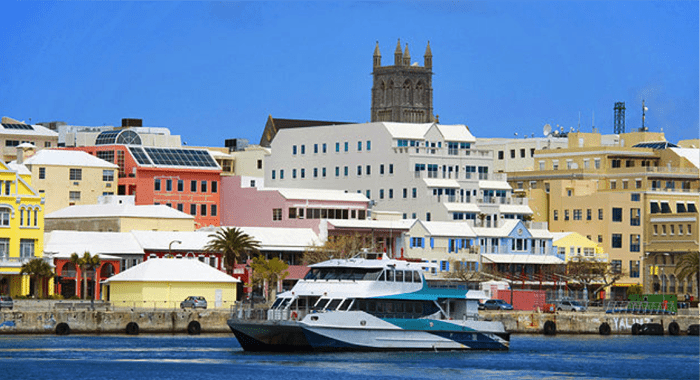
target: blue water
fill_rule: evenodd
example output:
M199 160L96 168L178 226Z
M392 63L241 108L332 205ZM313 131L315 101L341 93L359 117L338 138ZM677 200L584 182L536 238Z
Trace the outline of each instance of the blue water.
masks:
M553 337L534 335L512 335L510 352L335 353L255 354L244 352L231 334L213 336L155 335L126 336L122 335L20 336L0 335L0 379L265 379L296 379L313 380L357 378L362 379L549 379L583 378L598 379L698 379L700 375L700 341L698 337L680 336L588 336L560 335Z

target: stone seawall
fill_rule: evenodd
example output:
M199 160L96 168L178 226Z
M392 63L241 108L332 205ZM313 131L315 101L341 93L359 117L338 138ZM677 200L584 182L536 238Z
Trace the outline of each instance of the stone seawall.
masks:
M608 323L610 334L631 334L633 324L658 323L663 325L666 334L668 334L668 325L675 321L680 328L681 334L685 333L690 325L700 323L700 318L698 314L698 309L689 309L689 315L649 315L618 313L592 312L579 313L575 312L540 313L531 311L511 311L507 312L485 311L480 312L483 318L490 320L503 322L507 331L514 333L529 333L542 334L548 321L554 322L557 334L599 334L601 325Z
M231 332L226 323L230 315L229 310L183 311L95 311L87 310L85 311L30 311L0 312L0 334L59 334L63 332L67 333L90 334L126 334L129 325L132 333L220 333ZM65 328L62 324L66 324L70 330L65 332ZM132 323L136 324L137 328L135 331Z
M231 332L226 323L231 313L227 310L181 311L182 310L116 311L85 310L80 311L4 311L0 312L0 334L59 334L64 333L89 334L166 333L176 334L223 333ZM681 335L685 333L690 325L700 323L697 309L691 309L691 315L664 315L607 314L603 312L576 313L572 312L545 313L518 311L499 312L495 311L482 311L481 316L485 319L503 322L507 331L514 333L526 333L543 334L546 322L554 322L558 334L599 334L601 325L607 323L611 334L631 334L633 324L660 323L664 328L665 334L669 334L668 327L672 322L676 322L680 328ZM63 324L68 326L67 332Z

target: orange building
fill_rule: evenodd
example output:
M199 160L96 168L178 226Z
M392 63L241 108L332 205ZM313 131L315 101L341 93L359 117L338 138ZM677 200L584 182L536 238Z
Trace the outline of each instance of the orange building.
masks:
M219 226L220 200L219 192L221 168L207 150L182 148L141 146L138 134L127 129L102 132L98 138L95 146L75 147L66 149L85 151L107 161L118 165L119 174L117 195L135 195L135 205L163 204L194 216L196 228L212 225ZM128 145L118 144L125 141Z

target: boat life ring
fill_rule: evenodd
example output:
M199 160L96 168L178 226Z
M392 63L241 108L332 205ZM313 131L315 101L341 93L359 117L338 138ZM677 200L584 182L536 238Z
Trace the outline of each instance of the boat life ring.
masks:
M296 321L298 318L298 313L295 311L294 310L291 314L291 319Z
M55 332L56 330L56 335L69 335L70 333L70 328L68 324L66 323L59 323L56 327Z
M606 322L605 322L601 324L599 328L599 334L605 336L610 335L611 331L610 325Z
M679 335L680 331L680 328L677 322L673 321L675 322L671 322L668 327L669 334L674 336Z
M197 321L191 321L188 325L187 327L187 331L189 335L199 335L201 332L201 324Z
M556 323L552 321L546 321L544 325L544 334L547 335L556 335Z
M139 327L137 323L135 322L130 322L126 325L126 329L125 330L127 335L138 335L139 333Z

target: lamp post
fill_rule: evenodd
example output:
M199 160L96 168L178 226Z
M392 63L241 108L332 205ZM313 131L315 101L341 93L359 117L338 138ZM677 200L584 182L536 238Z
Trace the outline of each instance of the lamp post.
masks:
M182 242L178 240L172 240L169 244L168 249L168 253L169 257L172 257L172 251L171 253L173 243L182 244Z
M248 280L249 278L250 286L249 298L250 300L250 305L251 311L254 307L253 290L253 267L247 263L246 263L245 267L246 271L248 271L249 275Z

